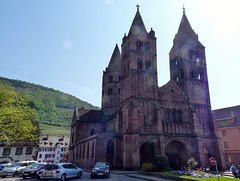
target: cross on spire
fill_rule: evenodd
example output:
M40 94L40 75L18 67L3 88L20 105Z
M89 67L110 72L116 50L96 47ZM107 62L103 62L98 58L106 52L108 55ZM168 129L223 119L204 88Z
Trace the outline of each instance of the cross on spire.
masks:
M137 6L137 11L139 11L140 4L139 6L137 3L136 8Z
M185 8L183 3L183 9L182 7L183 10L184 15L185 13Z

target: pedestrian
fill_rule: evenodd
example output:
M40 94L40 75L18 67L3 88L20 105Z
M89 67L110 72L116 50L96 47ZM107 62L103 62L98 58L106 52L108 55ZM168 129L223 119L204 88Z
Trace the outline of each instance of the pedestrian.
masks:
M236 179L237 177L238 179L237 174L237 169L235 165L233 163L230 168L230 170Z

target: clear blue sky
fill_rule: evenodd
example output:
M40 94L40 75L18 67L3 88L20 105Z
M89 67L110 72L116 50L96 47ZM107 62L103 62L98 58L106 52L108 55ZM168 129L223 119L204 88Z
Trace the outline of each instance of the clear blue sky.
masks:
M182 15L182 8L185 3L186 14L192 27L199 37L200 42L206 47L206 55L212 107L214 109L238 105L240 104L240 60L239 56L240 48L240 1L236 0L125 0L50 0L40 0L36 1L24 0L0 0L0 76L13 79L21 80L53 88L77 97L96 106L101 106L101 96L102 74L109 62L116 43L121 47L123 34L128 32L136 12L136 5L139 4L142 17L148 32L152 27L156 34L157 40L158 80L160 87L169 81L169 59L168 54L173 44L173 39L178 29Z

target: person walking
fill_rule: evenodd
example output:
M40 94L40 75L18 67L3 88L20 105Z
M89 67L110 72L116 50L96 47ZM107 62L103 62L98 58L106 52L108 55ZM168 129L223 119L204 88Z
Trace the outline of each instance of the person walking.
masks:
M237 175L237 171L238 171L235 165L233 163L230 168L230 170L236 179L237 177L238 179Z

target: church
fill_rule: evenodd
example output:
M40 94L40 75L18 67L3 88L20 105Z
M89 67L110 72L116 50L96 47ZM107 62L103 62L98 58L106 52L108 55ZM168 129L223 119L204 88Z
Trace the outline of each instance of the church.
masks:
M181 21L177 32L173 40L173 45L169 54L170 76L169 82L159 88L158 83L156 40L154 29L147 31L140 13L139 6L137 6L137 10L128 33L122 39L122 43L120 48L116 45L108 65L103 72L102 81L102 105L101 110L90 110L75 108L72 121L71 130L68 160L82 168L92 168L97 161L109 162L115 168L127 170L135 170L140 168L143 163L151 162L154 155L164 155L168 157L171 169L179 169L183 166L187 166L187 161L191 156L198 162L198 166L206 167L210 167L209 157L213 157L217 160L218 166L221 170L222 165L221 150L219 146L220 141L215 132L215 118L211 108L205 52L205 48L198 39L198 35L193 30L188 20L184 8Z

